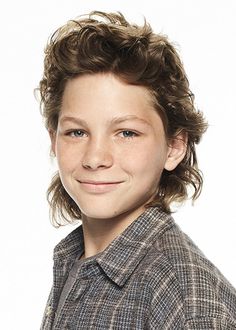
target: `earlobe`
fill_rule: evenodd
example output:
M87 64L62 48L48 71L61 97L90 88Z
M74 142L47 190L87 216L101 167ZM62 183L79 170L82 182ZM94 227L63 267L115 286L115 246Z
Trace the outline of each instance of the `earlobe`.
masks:
M49 132L49 134L51 142L51 146L50 155L53 157L57 156L56 155L56 132L52 130L47 131Z
M166 162L164 167L167 171L171 171L175 169L178 165L184 158L187 150L187 143L188 139L187 134L186 132L181 132L175 137L169 140L169 148L167 157Z

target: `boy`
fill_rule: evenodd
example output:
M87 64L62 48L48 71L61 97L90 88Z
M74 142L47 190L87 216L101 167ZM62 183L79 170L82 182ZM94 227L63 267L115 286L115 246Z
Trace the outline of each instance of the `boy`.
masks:
M80 219L83 223L56 246L54 252L54 278L41 329L236 329L236 292L223 276L176 224L171 216L171 202L183 202L187 197L187 186L193 187L192 200L196 199L201 192L202 178L197 163L195 148L207 126L201 113L194 108L193 98L183 66L175 49L164 36L155 34L146 22L143 27L128 23L122 14L94 12L88 16L69 22L54 33L46 49L44 75L40 83L41 101L47 129L51 139L52 151L57 158L59 171L53 179L47 193L54 222L59 225Z

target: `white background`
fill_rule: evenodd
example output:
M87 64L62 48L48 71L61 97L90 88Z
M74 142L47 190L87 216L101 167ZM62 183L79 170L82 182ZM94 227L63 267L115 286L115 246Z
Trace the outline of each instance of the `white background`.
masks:
M0 325L1 329L21 329L28 330L39 329L44 308L52 279L52 251L55 244L75 227L71 226L55 229L50 224L45 193L55 167L49 157L49 140L39 113L39 106L33 95L33 90L37 85L42 75L43 63L43 50L49 36L57 28L68 20L92 10L121 11L129 20L142 24L144 15L151 24L154 30L168 35L170 40L177 45L190 81L191 88L195 95L198 108L204 111L210 127L198 148L199 164L204 173L205 183L201 197L192 208L189 202L177 212L175 218L184 231L188 233L205 254L224 274L236 287L236 242L235 189L236 185L235 170L235 122L236 100L235 85L236 69L235 58L236 4L235 0L209 1L202 0L122 1L70 1L66 0L16 1L9 1L1 8L0 19L1 26L0 47L1 64L0 76L1 108L0 113L1 173L1 259L0 282L1 288Z

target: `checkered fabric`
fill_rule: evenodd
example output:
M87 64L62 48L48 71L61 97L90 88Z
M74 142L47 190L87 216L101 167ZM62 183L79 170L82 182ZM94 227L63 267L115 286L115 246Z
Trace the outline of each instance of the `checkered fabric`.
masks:
M149 208L112 241L106 249L93 258L85 259L78 270L75 281L59 313L57 313L57 305L66 280L76 258L83 253L84 245L82 224L78 227L57 245L54 250L54 272L52 289L50 293L41 326L41 330L88 329L98 330L115 329L119 330L134 329L149 329L172 330L188 329L207 330L215 329L228 330L236 329L236 291L215 266L209 261L192 241L179 227L170 215L159 211L157 207Z

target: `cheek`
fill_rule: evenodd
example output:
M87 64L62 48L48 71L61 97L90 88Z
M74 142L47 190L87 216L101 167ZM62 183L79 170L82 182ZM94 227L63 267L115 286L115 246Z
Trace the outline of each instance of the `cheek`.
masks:
M123 156L120 163L122 167L134 175L139 175L139 179L145 180L148 178L150 179L159 177L163 171L166 158L166 150L157 146L157 143L153 144L149 143L141 146L141 148L136 148L131 151L131 150L124 155Z
M57 161L59 168L60 171L63 172L73 170L73 168L77 165L79 161L79 157L80 153L76 152L75 148L73 148L69 145L65 143L61 142L58 142L56 148Z
M114 164L113 162L113 166L118 167L129 173L131 175L135 175L145 179L146 176L150 177L153 176L157 177L158 174L162 172L166 158L166 151L164 147L164 141L162 144L158 141L149 140L144 143L131 145L121 148L117 146L113 146L111 153L112 153ZM57 141L56 148L57 162L61 173L71 172L77 170L81 167L82 158L85 151L80 148L74 146L66 143L60 139Z

